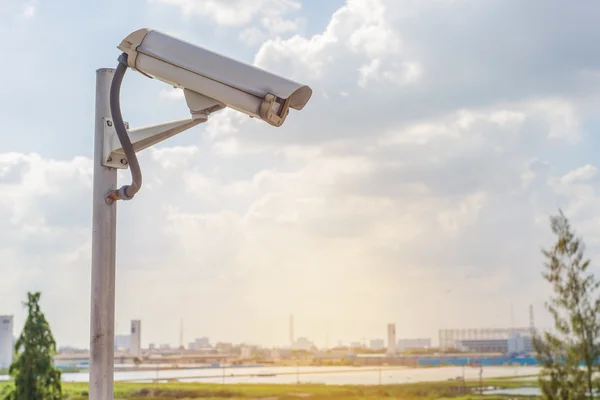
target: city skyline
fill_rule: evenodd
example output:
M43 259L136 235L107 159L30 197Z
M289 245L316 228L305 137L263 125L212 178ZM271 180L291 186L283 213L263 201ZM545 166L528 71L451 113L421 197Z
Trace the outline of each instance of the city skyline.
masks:
M295 335L295 326L293 322L293 314L289 314L288 329L288 342L274 343L248 341L244 339L238 340L223 340L204 334L189 333L184 341L183 321L181 318L178 334L178 342L146 340L142 335L141 348L148 348L151 344L156 346L167 345L174 349L178 348L183 341L185 348L190 348L190 345L200 340L210 341L214 344L221 342L226 343L256 345L268 348L285 348L292 347L297 339L310 340L320 349L330 348L328 334L322 342L308 335ZM398 323L382 324L381 334L368 337L361 335L350 336L347 340L335 339L333 347L350 347L357 343L369 348L369 342L381 340L387 348L390 325L394 325L394 334L397 347L401 341L420 340L416 336L404 335L398 335L395 330ZM483 326L465 327L438 328L434 334L423 338L430 341L435 346L439 345L439 334L444 330L460 330L464 331L482 329L502 329L509 330L513 328L523 330L532 328L521 328L526 325L512 325L513 319L510 324L482 327ZM142 321L138 320L130 320L128 327L131 331L126 333L118 328L115 331L115 349L120 344L119 340L126 340L127 347L131 345L130 338L133 334L134 324L138 328ZM71 343L62 343L57 340L57 348L87 348L88 346L75 345ZM11 320L11 325L15 339L20 333L21 327L15 327ZM528 307L530 320L531 322L531 308ZM13 314L6 317L14 318ZM291 341L294 336L296 340Z

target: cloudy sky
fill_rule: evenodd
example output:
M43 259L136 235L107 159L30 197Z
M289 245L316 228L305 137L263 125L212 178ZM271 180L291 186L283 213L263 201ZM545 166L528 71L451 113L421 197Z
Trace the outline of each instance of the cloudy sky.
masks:
M0 0L0 77L0 314L15 314L16 334L26 317L21 305L27 291L40 290L44 309L60 345L89 345L92 153L95 69L116 66L117 46L126 35L142 26L157 29L310 85L315 93L303 112L291 112L283 128L275 128L228 110L213 115L210 121L139 155L146 185L133 201L118 204L117 295L117 332L128 332L130 319L142 319L143 343L178 343L180 317L184 320L186 342L203 335L215 340L278 345L287 343L289 313L296 315L296 333L323 345L384 336L387 322L396 322L398 337L437 337L438 328L493 327L528 324L528 305L535 305L537 326L551 325L542 307L549 291L541 278L540 247L551 244L547 216L561 207L587 242L589 256L600 258L600 177L597 172L600 74L598 3L545 0L520 1L492 0L162 0L44 1ZM136 73L127 73L123 87L123 114L132 127L188 117L183 93Z

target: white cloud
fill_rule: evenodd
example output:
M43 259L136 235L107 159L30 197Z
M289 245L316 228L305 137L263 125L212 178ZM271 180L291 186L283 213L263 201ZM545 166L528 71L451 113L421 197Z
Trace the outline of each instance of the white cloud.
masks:
M195 15L205 16L213 20L217 24L229 26L238 26L245 25L251 22L256 18L260 16L271 17L278 17L298 10L302 7L297 1L289 0L149 0L152 2L178 7L181 11L183 15L189 18Z
M302 19L285 19L280 16L274 16L272 17L263 17L260 21L262 29L256 26L248 27L241 31L239 37L245 43L252 46L260 44L264 42L271 37L279 37L286 34L290 34L298 31L303 23Z
M169 89L162 89L159 93L160 96L167 99L172 100L178 100L183 99L185 98L183 90L178 88L171 88Z
M579 141L581 135L579 118L571 103L559 99L549 99L538 102L538 107L547 109L549 108L554 111L548 115L548 118L552 120L552 127L548 133L548 138L558 138L565 139L571 143L575 143Z
M338 86L346 88L342 92L347 92L351 81L363 89L372 84L390 91L395 86L405 86L419 81L425 74L424 68L419 61L404 53L400 32L394 27L394 23L388 12L388 2L384 0L349 0L346 4L334 13L325 31L308 38L297 35L290 38L272 38L263 43L254 60L255 64L301 81L311 81L318 85ZM332 82L324 82L325 78Z
M371 60L369 64L361 66L359 69L360 76L358 81L358 85L362 87L366 87L369 80L375 79L379 76L380 60L375 58Z
M245 122L249 118L231 109L227 109L223 111L211 116L208 121L206 130L209 135L214 138L228 136L230 136L239 132L239 126Z
M524 122L525 118L525 114L521 112L512 111L508 110L502 110L494 112L490 116L490 121L501 125L516 124L520 124Z
M249 45L256 45L261 43L267 39L268 35L260 29L256 27L251 27L243 30L240 34L240 39L244 42Z
M255 63L261 67L272 68L281 71L285 70L294 77L300 76L319 78L328 71L343 68L346 74L349 66L346 58L356 55L369 61L364 65L358 67L365 71L379 69L380 64L385 64L384 72L392 79L396 78L396 73L388 70L387 61L399 58L400 43L399 36L393 29L390 22L386 17L386 8L382 0L349 0L346 5L335 12L325 31L310 38L295 36L285 40L277 38L268 41L262 45L255 58ZM411 72L412 80L416 72Z
M443 211L438 214L438 220L441 228L447 232L454 235L459 233L461 229L467 228L468 225L476 221L479 212L484 205L487 199L487 193L480 191L468 195L458 203L456 209L452 209Z
M591 179L595 177L598 171L596 166L589 164L587 164L571 171L570 171L561 178L560 181L567 184L581 182L589 181Z
M231 136L221 139L216 139L210 150L216 155L223 157L237 157L242 155L261 154L268 150L276 151L276 146L257 146L247 143L240 143L239 139L233 136Z
M180 169L186 167L190 158L198 153L198 148L194 146L189 146L187 147L156 148L150 149L152 159L160 164L161 168L176 168Z
M405 62L398 65L392 63L391 69L387 71L383 74L385 78L399 85L416 82L420 78L422 71L420 67L417 63L413 62Z
M378 81L383 79L401 86L418 81L418 80L422 73L421 69L418 64L412 62L396 63L392 63L389 70L382 73L380 72L381 63L379 59L375 58L369 64L361 66L359 69L359 73L358 86L365 88L370 81Z
M36 7L34 3L31 2L26 4L23 7L23 15L27 18L33 18L35 15L36 11Z
M434 295L449 269L459 276L477 268L494 278L495 290L516 289L509 277L536 257L541 238L535 221L539 214L554 211L554 202L562 196L530 174L527 187L521 186L521 177L529 171L545 172L526 161L517 141L505 141L517 128L507 120L523 121L526 109L504 109L464 110L446 119L415 124L389 134L386 141L376 134L358 143L348 142L310 148L303 146L284 148L276 155L281 161L275 164L271 144L248 154L245 142L230 127L215 136L213 146L218 154L237 157L199 167L204 156L198 147L163 147L140 154L144 175L152 184L144 187L134 206L119 204L121 249L119 256L120 290L119 304L123 325L131 314L139 315L155 333L148 340L169 340L150 315L180 302L201 302L225 290L235 295L230 302L219 305L219 310L236 315L243 312L272 323L290 310L313 321L327 320L340 300L351 301L364 290L393 296L399 286L385 290L390 279L397 281L404 291L416 296L415 286L401 276L437 272L441 278L419 277L419 293ZM87 283L89 270L80 268L89 261L89 205L81 218L70 214L81 200L90 197L91 161L82 159L60 162L13 153L0 156L0 190L10 195L1 199L13 225L0 224L5 260L13 260L21 269L7 271L7 281L20 283L9 292L16 296L26 287L50 288L49 307L62 307L76 296L86 296L87 285L60 295L61 282L46 279L48 268L56 264L64 275ZM33 246L35 241L63 240L61 223L75 224L77 233L59 252L51 247L37 253L48 261L41 267L23 245ZM245 178L227 178L222 168L227 165L239 175L234 159L249 169L255 156L268 163ZM586 192L570 193L569 203L582 210L592 204L600 212L600 203ZM243 334L268 343L280 341L279 334L252 327ZM377 305L382 311L372 316L374 325L390 311L377 298L355 306L362 311ZM265 308L263 302L244 300L244 312L235 298L254 299L263 292L281 300ZM327 280L344 275L346 286L332 297ZM46 198L57 195L65 220L56 219ZM210 335L233 341L238 337L227 328L211 328ZM86 304L80 304L68 317L86 320L89 311ZM532 211L525 199L534 194L545 200ZM535 132L517 132L518 136L544 135L551 126L543 125ZM201 329L201 323L186 315L186 330ZM492 151L497 142L510 147L505 157ZM591 165L565 175L590 177ZM343 308L339 323L357 310ZM64 204L65 193L80 193L72 198L67 209ZM58 326L59 339L74 334ZM515 252L503 253L523 242L529 245ZM495 260L488 257L494 248L501 254ZM547 119L541 114L535 118L547 125ZM67 317L51 314L54 320L62 321ZM425 309L435 312L434 305L424 304ZM469 123L458 123L469 115ZM322 302L332 305L320 310ZM308 330L313 337L320 330ZM158 289L165 296L154 296ZM425 325L431 332L437 327Z
M225 156L233 156L239 154L239 145L238 141L234 138L230 137L222 141L217 142L213 145L213 149L217 154Z
M302 21L299 19L289 20L291 19L285 19L277 15L272 17L264 17L261 19L261 23L268 31L270 36L275 36L291 32L295 32L299 30Z
M282 162L272 162L243 178L227 178L217 164L226 165L241 157L244 166L255 156L264 160L274 157L271 145L255 148L251 154L235 130L219 122L213 146L219 155L236 155L235 159L198 167L204 157L198 147L161 147L142 154L143 173L153 185L145 186L132 209L128 203L120 205L120 237L127 242L119 257L122 288L136 299L144 299L144 307L128 300L125 308L153 320L144 310L163 310L153 294L160 289L176 301L197 301L226 289L246 299L265 293L284 300L260 311L264 305L251 301L245 306L261 318L288 313L291 308L326 320L329 310L314 311L316 304L331 301L329 287L319 282L344 274L348 287L335 296L351 299L361 290L381 290L389 279L422 270L466 274L476 266L497 278L496 285L512 287L506 267L514 273L533 258L541 236L532 236L538 212L552 212L555 199L562 197L550 186L535 184L535 177L528 176L528 187L521 186L521 177L529 171L545 174L527 161L518 142L506 138L539 135L542 139L551 127L545 115L525 116L529 109L516 105L514 109L464 110L446 118L407 126L385 136L373 135L358 142L348 141L310 148L302 146L283 148L277 155ZM63 197L66 192L82 193L74 202L90 196L90 160L82 159L60 162L13 153L0 156L0 183L10 185L10 197L4 199L12 218L26 244L39 238L58 240L64 229L58 220L49 221L53 208L40 207L47 195ZM85 217L77 240L68 241L63 251L46 250L51 263L60 263L63 276L89 261L89 222ZM9 249L7 259L17 259L29 276L10 272L11 279L30 285L47 274L28 253L20 253L20 241L10 226L4 226L4 245ZM486 256L496 245L505 250L525 240L532 248L518 251L520 261L502 256L493 261ZM570 193L570 204L591 204L593 199L586 191ZM533 214L524 199L534 194L546 199ZM525 118L536 118L542 125L535 131L521 132ZM171 277L153 282L149 277L168 263ZM422 292L434 294L440 281L429 277L422 284ZM495 154L493 150L498 143L509 148L506 156ZM519 233L500 237L514 228L516 215L520 218ZM277 341L277 335L256 331L266 341ZM589 177L593 166L586 166L583 173L567 173ZM221 305L223 311L235 313L233 306ZM214 330L219 337L232 334L225 330ZM232 115L223 114L221 120L230 124ZM189 282L204 282L193 291ZM87 307L81 307L78 316L85 318ZM146 249L141 260L136 245ZM488 232L495 240L480 240ZM411 285L400 283L405 291L412 291ZM59 295L52 305L68 299ZM65 208L65 222L73 219ZM87 273L79 272L79 279L88 279ZM479 241L475 249L471 246L476 237ZM140 281L141 268L147 277ZM77 292L83 297L86 285Z

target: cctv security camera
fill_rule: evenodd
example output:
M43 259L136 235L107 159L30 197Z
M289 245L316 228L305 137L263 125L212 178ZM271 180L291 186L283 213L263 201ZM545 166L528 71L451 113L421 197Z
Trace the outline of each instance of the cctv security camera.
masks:
M127 62L129 67L145 75L156 78L175 87L186 89L186 98L189 104L190 91L194 92L223 105L235 109L252 117L259 118L274 126L281 126L287 117L290 108L300 110L306 105L312 94L311 88L244 63L237 61L154 30L140 29L127 36L118 47L127 55Z
M250 116L258 118L276 127L283 125L290 108L301 110L309 100L312 94L310 87L295 82L218 54L154 30L141 29L128 35L118 47L122 52L111 83L109 103L115 132L121 146L116 146L109 137L105 146L104 165L113 168L131 168L132 183L110 192L105 199L110 204L116 200L131 200L141 187L142 176L136 152L157 143L207 120L210 114L226 107L230 107ZM187 104L193 119L154 126L128 132L121 114L120 103L120 90L123 78L128 67L152 78L156 78L173 86L183 89Z

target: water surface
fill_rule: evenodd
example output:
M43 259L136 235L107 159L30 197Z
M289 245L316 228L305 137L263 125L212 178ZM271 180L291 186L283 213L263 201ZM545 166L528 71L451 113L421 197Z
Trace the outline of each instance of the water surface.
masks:
M444 381L464 376L468 380L478 380L480 369L476 367L406 368L398 369L370 367L259 367L255 368L211 368L178 370L142 371L118 371L114 373L115 381L148 381L157 379L163 381L175 379L187 382L199 382L232 384L237 383L271 383L275 384L308 383L316 383L334 385L350 384L355 385L368 385ZM483 367L483 379L511 376L528 375L539 373L539 367ZM87 373L65 373L61 376L64 382L87 382L89 377ZM0 380L7 380L8 376L0 376Z

